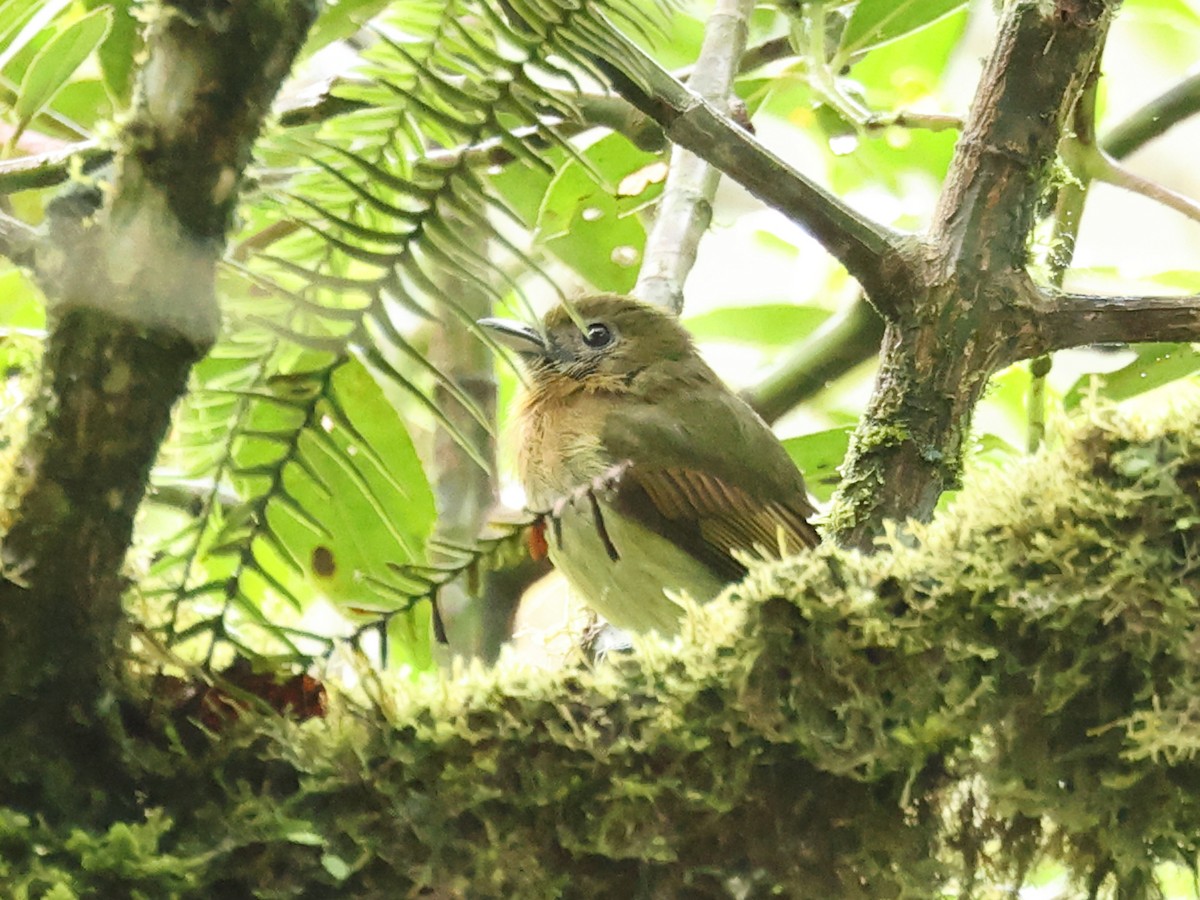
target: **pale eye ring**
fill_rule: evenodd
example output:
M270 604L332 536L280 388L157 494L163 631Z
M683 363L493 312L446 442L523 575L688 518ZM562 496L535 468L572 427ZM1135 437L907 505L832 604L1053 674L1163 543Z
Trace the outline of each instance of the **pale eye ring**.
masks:
M596 322L586 326L583 337L584 343L591 348L597 349L608 345L613 339L612 333L608 326L602 323Z

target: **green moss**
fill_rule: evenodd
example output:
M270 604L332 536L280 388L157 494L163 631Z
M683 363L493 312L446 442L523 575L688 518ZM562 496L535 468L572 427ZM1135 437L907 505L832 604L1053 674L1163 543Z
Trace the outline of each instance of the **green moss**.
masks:
M691 616L679 643L642 639L635 653L594 670L531 671L508 659L494 669L471 668L446 683L379 687L367 709L342 701L328 720L297 727L277 720L246 722L189 755L165 742L136 744L144 802L166 813L79 839L7 814L0 849L14 883L53 876L74 891L94 890L101 873L121 888L153 884L158 896L405 896L433 889L439 896L518 897L932 896L951 885L1018 884L1036 859L1061 859L1085 888L1108 879L1130 895L1152 894L1158 860L1193 861L1200 827L1200 734L1194 705L1200 690L1196 597L1200 595L1200 428L1150 428L1097 416L1080 424L1061 448L1001 474L982 473L936 521L870 558L832 548L754 569L746 581Z

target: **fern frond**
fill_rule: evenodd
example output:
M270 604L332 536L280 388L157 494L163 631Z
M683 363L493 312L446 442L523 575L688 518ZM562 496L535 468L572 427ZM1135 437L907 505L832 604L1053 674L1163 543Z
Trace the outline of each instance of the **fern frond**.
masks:
M478 332L472 317L443 286L463 282L495 302L524 297L529 276L554 284L543 263L515 232L529 226L478 171L479 147L504 147L515 162L551 174L553 157L575 163L599 184L602 179L563 123L586 127L568 93L589 81L602 84L609 64L636 78L639 58L604 16L639 34L654 30L656 10L633 0L579 3L562 0L449 0L414 0L374 21L359 78L333 90L345 111L316 128L277 132L264 140L263 157L287 160L260 181L253 205L243 210L247 235L270 231L270 241L243 240L223 282L228 300L228 336L201 366L164 458L164 467L208 480L193 522L172 532L146 578L143 595L162 601L161 633L168 647L209 635L209 656L221 641L243 650L264 636L280 653L301 653L294 637L319 596L345 612L382 604L381 634L420 630L419 603L512 543L512 533L474 547L427 544L433 522L433 498L405 426L383 389L394 387L456 440L468 458L490 472L493 463L461 423L467 420L489 431L493 425L469 394L431 363L403 322L436 319Z

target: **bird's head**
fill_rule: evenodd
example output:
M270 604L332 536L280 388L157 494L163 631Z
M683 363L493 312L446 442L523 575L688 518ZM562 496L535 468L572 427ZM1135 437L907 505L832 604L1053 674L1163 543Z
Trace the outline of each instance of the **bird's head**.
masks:
M516 352L529 372L535 390L566 381L584 389L620 391L627 388L645 371L700 359L690 336L674 316L661 309L620 295L603 294L585 297L554 308L545 316L540 330L521 323L503 319L483 319L478 323L496 334L499 342Z

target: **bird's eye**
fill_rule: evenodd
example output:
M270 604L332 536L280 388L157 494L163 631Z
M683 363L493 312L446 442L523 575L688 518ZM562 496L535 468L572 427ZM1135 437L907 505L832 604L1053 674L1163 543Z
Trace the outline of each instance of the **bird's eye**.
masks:
M587 346L594 348L601 348L612 342L612 332L607 326L601 323L591 323L586 328L584 335L584 341Z

